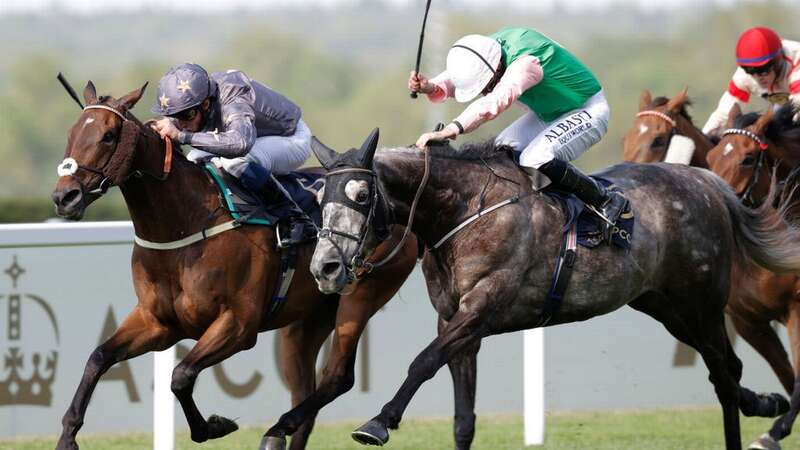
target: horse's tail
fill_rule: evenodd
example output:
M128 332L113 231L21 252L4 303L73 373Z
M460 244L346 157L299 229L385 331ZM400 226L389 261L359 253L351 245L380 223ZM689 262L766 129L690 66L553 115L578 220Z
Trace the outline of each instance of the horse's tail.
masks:
M744 263L745 268L752 262L773 272L791 272L800 273L800 229L794 227L787 216L793 205L786 199L777 209L773 207L777 192L774 175L769 194L760 207L750 209L742 204L740 200L723 180L715 177L721 188L727 208L731 218L740 261ZM793 196L789 195L787 199Z

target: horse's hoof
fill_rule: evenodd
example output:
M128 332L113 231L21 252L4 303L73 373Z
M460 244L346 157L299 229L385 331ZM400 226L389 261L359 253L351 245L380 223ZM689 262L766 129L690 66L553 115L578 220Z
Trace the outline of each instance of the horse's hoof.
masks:
M282 437L270 436L263 436L259 450L286 450L286 439Z
M792 408L787 398L778 393L773 393L769 395L776 401L776 410L777 408L776 414L772 417L778 417L783 415L787 413Z
M208 433L208 439L214 439L222 437L236 431L239 427L234 421L218 415L212 415L207 419Z
M57 445L55 450L79 450L79 448L78 444L74 441L73 441L69 443L65 443L60 441Z
M769 434L764 434L755 441L749 445L748 450L781 450L781 447L778 441L774 440Z
M363 445L370 445L381 446L385 444L389 441L389 433L387 428L380 422L375 419L374 418L351 433L353 439Z

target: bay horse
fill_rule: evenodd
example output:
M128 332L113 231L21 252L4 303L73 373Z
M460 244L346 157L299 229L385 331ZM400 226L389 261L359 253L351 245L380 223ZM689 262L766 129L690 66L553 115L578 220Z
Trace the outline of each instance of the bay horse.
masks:
M337 293L346 284L346 273L381 242L374 231L378 216L396 223L407 224L428 249L422 264L428 290L442 323L441 333L412 362L403 385L377 416L353 432L354 439L363 444L382 445L389 440L389 430L398 427L404 412L418 388L448 362L475 351L484 337L540 326L563 235L564 211L546 195L532 190L528 177L493 140L483 144L466 144L459 149L431 147L424 151L413 148L391 148L376 152L352 150L341 155L315 140L311 147L328 172L325 190L322 194L323 228L310 266L322 292ZM674 336L701 353L722 408L726 449L740 450L739 409L746 415L776 416L789 406L780 394L758 395L740 385L742 366L726 335L723 310L727 302L732 263L754 261L777 272L800 270L800 232L788 227L774 209L751 210L743 206L724 181L709 171L671 164L624 164L611 167L599 174L624 190L637 216L636 235L629 252L608 245L589 250L578 246L570 284L560 310L546 326L585 320L618 309L626 304L659 320ZM389 206L376 208L376 201ZM468 217L476 220L463 225Z
M726 310L736 330L767 361L790 396L790 411L776 420L771 429L750 445L751 450L780 450L779 441L789 435L800 408L800 278L793 274L775 273L760 267L750 267L745 270L734 267L735 285L732 289ZM789 174L800 165L800 126L792 122L793 110L789 107L784 107L774 114L772 108L762 115L751 113L744 115L736 104L731 110L726 130L720 142L707 154L710 168L728 183L744 202L757 205L767 202L763 207L772 207L767 199L770 186L770 174L775 172L779 181L787 183L783 189L785 195L794 202L793 190L798 187L797 180ZM787 329L794 359L792 363L771 322L781 322ZM800 217L795 209L788 214L793 221Z
M640 96L639 105L639 110L630 129L625 135L623 141L623 160L627 162L640 163L651 163L664 161L674 135L685 136L694 142L695 149L690 162L691 166L707 168L706 156L708 152L714 145L710 139L699 129L694 125L692 119L687 110L691 102L688 96L688 88L684 88L679 94L671 99L664 97L658 97L654 99L648 90L643 90Z
M391 261L354 284L350 293L341 295L320 294L308 269L313 247L310 243L299 247L295 277L282 308L270 313L281 261L273 228L245 225L174 250L156 250L135 244L132 254L133 285L139 302L111 337L92 352L76 392L63 418L63 428L56 450L78 450L76 436L83 423L90 398L100 376L116 363L148 352L167 349L186 337L198 342L172 372L171 387L183 410L195 443L218 438L238 429L232 420L216 415L204 419L191 395L198 373L236 353L253 347L260 332L276 329L282 330L282 369L290 385L293 406L270 431L273 438L263 437L260 448L285 448L285 437L293 434L291 449L304 449L317 411L354 385L354 366L358 340L369 318L393 296L415 266L418 249L412 235ZM119 186L127 205L137 238L153 242L174 242L230 220L220 207L219 191L201 167L189 161L129 112L143 95L146 85L116 100L109 96L97 97L94 85L89 81L83 93L87 106L69 132L64 161L59 167L59 177L52 196L59 216L79 221L87 207L113 185ZM333 329L332 350L319 383L315 387L315 363L318 351ZM391 243L378 251L388 253Z

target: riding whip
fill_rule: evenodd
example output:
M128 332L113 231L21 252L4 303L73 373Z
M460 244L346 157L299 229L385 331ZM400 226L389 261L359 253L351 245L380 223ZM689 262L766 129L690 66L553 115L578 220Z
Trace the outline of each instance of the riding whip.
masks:
M68 93L75 101L79 105L81 109L84 109L84 105L82 103L74 90L70 84L65 78L61 72L58 72L57 78L62 85Z
M423 45L424 35L428 14L430 8L431 0L427 0L421 31L419 41L418 49L416 58L415 72L418 76L420 68L421 54ZM413 91L409 94L411 98L416 99L418 95L417 91Z

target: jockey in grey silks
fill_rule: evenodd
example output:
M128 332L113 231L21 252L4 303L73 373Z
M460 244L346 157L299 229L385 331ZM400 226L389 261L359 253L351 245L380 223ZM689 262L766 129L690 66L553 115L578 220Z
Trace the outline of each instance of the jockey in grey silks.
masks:
M430 101L440 102L452 96L459 102L470 102L481 93L483 97L471 103L460 115L441 131L421 135L416 144L422 149L431 140L455 139L458 135L468 133L498 116L516 102L528 111L497 137L497 142L514 147L518 153L519 163L523 168L536 169L545 175L559 188L572 193L589 205L610 224L614 223L629 205L621 193L608 190L569 163L602 139L607 132L610 110L599 82L587 67L560 45L537 31L526 28L505 28L489 36L469 35L457 40L448 53L446 71L430 80L415 72L411 73L408 84L410 90L427 94Z
M248 189L261 196L268 204L286 202L282 188L272 181L271 174L282 175L299 168L310 155L311 132L302 119L300 108L286 97L236 70L208 74L200 65L186 63L171 69L160 80L152 112L166 117L154 123L154 128L163 136L193 147L187 157L194 162L220 157L219 164L229 173L240 180ZM302 216L302 212L296 210L291 221Z

